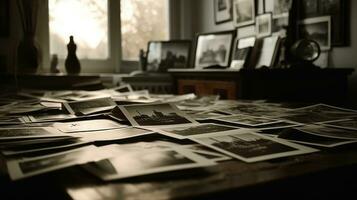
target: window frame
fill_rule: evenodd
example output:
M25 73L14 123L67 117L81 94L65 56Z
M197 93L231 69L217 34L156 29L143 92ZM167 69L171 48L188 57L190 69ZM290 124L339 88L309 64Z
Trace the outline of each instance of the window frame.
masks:
M109 55L107 60L89 59L80 59L81 65L81 74L92 73L96 74L105 73L130 73L131 71L139 69L139 62L136 60L126 60L122 59L121 32L121 25L120 12L116 11L120 10L120 0L108 0L108 35ZM43 72L49 72L51 59L50 50L49 13L48 0L44 0L43 7L39 10L39 14L37 36L37 40L40 45L42 53L42 64L39 69ZM168 9L167 13L168 17L168 27L169 39L180 39L180 9L181 5L180 0L168 0ZM64 59L59 59L59 68L61 72L66 73L64 66ZM98 70L98 66L100 66L101 70Z

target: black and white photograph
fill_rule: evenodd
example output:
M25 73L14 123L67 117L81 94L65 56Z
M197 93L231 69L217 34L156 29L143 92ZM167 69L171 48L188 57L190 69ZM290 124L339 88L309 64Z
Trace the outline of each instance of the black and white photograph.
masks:
M350 23L348 23L351 13L350 11L351 1L347 0L301 0L297 1L298 5L298 9L299 17L302 20L308 18L326 16L331 16L332 21L331 22L331 46L348 46L350 43Z
M225 68L229 66L233 43L234 37L234 32L219 32L221 33L204 34L198 35L197 38L196 48L195 55L195 69L202 69L207 67L218 66Z
M294 0L274 0L274 7L273 14L273 18L284 17L288 14L292 6L292 1Z
M252 132L249 130L242 130L234 133L222 134L212 134L191 139L201 144L238 159L247 162L254 162L289 156L302 154L314 152L318 150L308 147L299 145L293 143L278 139L265 136Z
M16 139L35 138L39 138L58 137L67 137L69 136L65 134L52 127L26 127L20 128L22 127L17 127L15 128L0 128L0 140L11 140Z
M191 138L195 137L199 135L222 132L233 131L238 130L239 128L231 126L217 124L211 123L206 123L202 124L182 125L178 126L170 127L161 127L150 129L152 130L159 133L172 137L179 139Z
M255 0L233 0L233 22L234 26L239 27L245 26L247 25L254 24L255 20Z
M267 118L265 117L260 117L245 115L233 115L229 116L221 117L214 119L216 120L231 123L235 124L239 124L253 127L271 124L278 123L282 121L280 120Z
M232 20L232 0L214 0L214 9L215 23L218 24L226 22Z
M153 131L138 128L128 127L127 128L113 129L106 130L102 130L87 132L79 132L72 134L73 136L78 137L79 137L84 141L92 142L109 141L121 140L131 138L142 136L146 135L153 134Z
M278 35L283 38L287 37L286 36L287 28L289 25L289 16L287 16L285 17L273 18L272 21L272 35Z
M86 132L104 130L115 129L126 127L126 125L122 125L118 123L111 120L103 119L99 119L97 120L88 120L69 122L61 122L55 123L54 122L53 127L64 133L65 133Z
M333 121L323 123L324 125L334 127L357 131L357 117L353 117L355 118L345 119L344 119Z
M272 34L272 14L270 13L266 13L261 15L256 16L256 34L257 38L261 38L269 36Z
M169 69L173 68L177 68L181 69L184 68L188 68L189 57L191 45L191 41L187 40L174 40L172 41L150 41L148 45L147 66L147 71L158 72L165 72Z
M95 163L91 163L84 165L85 169L97 176L103 180L113 180L127 178L141 175L145 175L192 168L205 167L215 165L215 162L193 153L190 151L182 149L166 149L168 150L136 151L129 152L131 151L126 150L121 153L117 153L115 157L99 161Z
M295 129L290 129L287 131L285 131L279 134L277 138L288 140L292 142L293 142L321 147L328 147L330 148L339 146L343 145L357 142L357 140L343 139L330 137L326 137L314 134L312 134Z
M306 126L295 128L297 129L304 132L316 135L327 137L338 138L342 139L346 139L357 140L357 130L348 130L341 128L333 127L329 127L322 125L306 125Z
M299 22L299 26L298 30L299 34L299 38L301 38L310 39L315 41L320 45L320 49L323 50L330 50L331 48L331 17L329 16L325 16L323 17L319 17L306 19Z
M113 109L116 105L116 103L109 97L103 97L105 98L86 99L88 100L75 101L62 103L62 107L67 110L70 114L77 115L85 115L92 114Z
M251 54L251 52L255 44L256 38L254 37L249 37L245 38L242 38L238 39L238 37L235 42L234 47L231 64L230 67L232 69L236 69L238 70L245 67L248 67L249 63L249 59Z
M9 170L9 174L12 180L16 180L36 175L56 170L75 165L80 164L87 162L99 160L100 156L96 154L97 148L94 146L89 146L85 147L79 148L76 149L49 155L34 157L23 159L16 160L16 159L7 162L7 166Z
M153 126L172 125L185 124L198 123L179 110L174 104L164 103L160 103L158 104L132 105L127 105L119 106L120 109L133 126Z

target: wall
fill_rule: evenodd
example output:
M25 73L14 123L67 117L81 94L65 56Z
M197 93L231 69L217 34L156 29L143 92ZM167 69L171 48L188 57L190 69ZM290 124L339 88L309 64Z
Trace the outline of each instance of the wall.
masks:
M342 68L354 68L355 72L350 76L349 90L351 102L357 102L357 43L357 1L351 0L350 13L351 13L350 20L350 25L351 29L350 36L350 47L343 47L335 48L330 52L329 63L329 67ZM194 0L192 6L194 11L193 20L193 33L206 32L213 32L227 30L235 30L232 22L225 23L216 25L214 21L213 6L213 0ZM238 31L238 35L240 34Z

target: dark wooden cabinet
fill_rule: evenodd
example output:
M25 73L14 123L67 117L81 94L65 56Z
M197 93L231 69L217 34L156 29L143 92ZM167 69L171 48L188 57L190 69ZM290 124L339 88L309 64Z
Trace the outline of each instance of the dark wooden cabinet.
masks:
M178 94L193 92L200 95L220 94L222 99L266 99L290 101L330 102L339 102L346 99L348 94L348 77L353 71L353 69L347 68L328 68L324 69L270 69L248 70L233 71L233 70L180 70L169 70L174 78Z

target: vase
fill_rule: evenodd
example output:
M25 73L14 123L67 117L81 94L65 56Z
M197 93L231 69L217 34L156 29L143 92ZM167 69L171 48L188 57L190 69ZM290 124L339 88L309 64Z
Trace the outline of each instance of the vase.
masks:
M17 72L23 74L27 74L36 73L39 65L40 55L39 47L38 46L33 36L25 36L20 42L17 49Z

